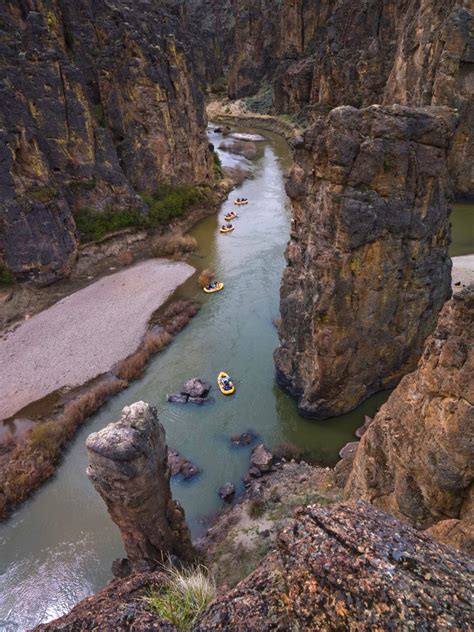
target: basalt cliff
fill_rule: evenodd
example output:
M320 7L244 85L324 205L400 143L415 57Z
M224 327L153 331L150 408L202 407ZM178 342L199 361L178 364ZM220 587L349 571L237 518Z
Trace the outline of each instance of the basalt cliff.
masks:
M78 242L73 213L83 208L146 211L146 207L138 193L152 190L161 183L179 184L200 182L212 176L212 161L205 133L206 122L202 95L182 41L182 22L165 4L127 1L90 0L46 2L4 1L0 8L0 54L2 73L0 85L0 198L0 264L13 273L18 280L47 284L68 274L75 260Z
M260 0L236 0L219 13L218 7L205 11L208 20L222 21L226 38L233 37L234 47L226 56L229 98L244 98L245 107L266 113L290 116L308 130L303 140L296 139L295 168L289 178L288 191L293 207L293 227L287 252L288 266L282 282L280 344L275 356L278 379L298 400L300 411L307 416L330 417L352 409L371 393L393 385L416 366L426 336L433 330L440 307L449 296L449 203L453 195L474 196L474 95L473 4L462 0L370 0L361 4L346 0L264 2ZM418 140L412 123L426 117L438 118L440 137ZM378 119L371 131L356 121L366 120L377 104ZM451 109L458 122L439 119L442 106ZM326 304L334 291L334 303L326 310ZM392 126L406 128L393 133Z
M287 264L281 285L281 305L280 346L274 354L279 381L296 397L301 414L318 418L334 416L350 410L370 394L393 385L405 374L415 368L425 339L433 329L440 309L450 294L449 218L447 158L457 116L450 109L371 106L361 110L346 106L334 109L326 118L322 118L296 143L295 164L288 179L287 190L293 205L292 229L286 254Z
M376 103L418 106L449 106L459 109L461 123L457 131L450 160L453 188L457 193L474 195L474 141L471 133L474 128L474 43L472 35L474 17L473 4L466 0L402 0L355 2L351 0L323 0L319 2L304 0L281 0L269 3L262 0L234 0L231 13L227 6L220 11L219 22L226 25L225 40L233 36L234 46L228 58L228 91L230 98L241 98L266 90L272 93L272 111L278 114L294 113L311 123L321 113L340 105L363 107Z
M473 502L474 458L473 445L474 435L474 287L458 289L451 300L443 308L436 329L428 339L416 371L405 377L375 417L362 438L357 450L345 492L351 497L361 498L419 527L429 528L435 537L466 550L470 555L474 555L474 506Z

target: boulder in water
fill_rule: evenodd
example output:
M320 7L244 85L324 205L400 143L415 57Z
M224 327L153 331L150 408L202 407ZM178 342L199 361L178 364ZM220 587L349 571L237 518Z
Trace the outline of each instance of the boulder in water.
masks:
M219 493L220 498L224 500L226 502L230 502L234 496L235 494L235 486L231 483L226 483L220 488L218 493Z
M202 398L207 397L211 388L210 384L202 381L200 378L194 377L187 381L183 386L181 390L181 395L186 395L191 398Z
M259 444L252 450L251 459L251 465L256 468L262 473L267 472L270 470L273 463L273 457L272 453L268 450L264 444Z

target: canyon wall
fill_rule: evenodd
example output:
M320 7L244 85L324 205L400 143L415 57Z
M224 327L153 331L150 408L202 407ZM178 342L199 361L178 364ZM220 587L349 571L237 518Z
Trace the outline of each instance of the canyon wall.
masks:
M286 253L287 263L281 286L281 307L280 346L275 353L278 380L297 400L302 415L320 418L338 415L350 410L372 393L394 385L405 374L415 368L425 339L434 328L439 310L450 295L449 210L447 195L447 155L456 123L455 112L444 108L415 109L395 106L389 107L373 106L362 110L341 106L322 119L297 144L294 165L286 186L293 205L291 234Z
M230 98L239 98L254 94L267 84L273 88L274 112L301 114L311 123L320 113L340 105L363 107L373 104L402 104L414 106L442 105L459 108L461 123L456 135L451 158L451 176L455 192L474 195L474 141L471 133L474 128L474 13L472 4L466 0L370 0L362 3L349 0L282 0L271 2L260 0L234 0L234 50L229 60L228 89ZM220 21L230 26L230 20L223 11Z
M53 2L21 0L3 2L0 8L0 57L2 61L2 80L0 84L0 199L0 261L20 279L46 284L69 273L78 248L73 212L85 207L101 210L147 209L137 193L155 188L159 183L194 183L212 177L212 162L205 133L206 122L202 95L197 85L184 48L180 43L182 28L178 18L156 3L137 3L127 0L112 3L106 0L57 0Z
M387 402L377 414L359 443L346 491L351 497L362 498L401 518L424 528L435 525L432 532L443 540L464 548L474 556L474 507L473 498L474 460L474 286L457 291L441 312L436 329L428 339L416 371L404 377Z

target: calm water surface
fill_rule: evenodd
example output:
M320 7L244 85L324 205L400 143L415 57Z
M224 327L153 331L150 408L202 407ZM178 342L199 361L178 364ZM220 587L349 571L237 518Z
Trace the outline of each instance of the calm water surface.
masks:
M173 492L183 505L194 536L202 532L209 517L223 506L216 492L224 482L231 481L240 487L240 478L247 468L250 449L229 447L229 435L252 429L270 446L282 441L290 441L308 451L313 459L322 464L333 464L342 445L352 439L355 428L386 399L387 393L376 395L351 414L323 422L310 421L299 418L294 403L275 384L272 354L278 340L272 320L278 316L279 286L284 263L283 254L289 232L289 205L284 191L283 172L289 165L290 158L286 144L276 136L268 134L254 163L220 152L223 165L241 164L252 169L252 175L230 198L246 196L252 203L240 209L235 232L220 236L218 229L224 214L233 207L230 200L224 204L219 215L205 219L192 232L199 244L199 250L189 261L199 269L210 267L216 271L216 278L225 282L225 291L206 297L197 287L196 276L178 290L175 295L198 298L203 304L201 311L170 347L154 359L143 378L103 407L78 434L55 478L0 527L0 630L18 631L58 616L70 609L76 602L100 588L111 578L110 561L123 554L118 531L107 515L104 504L87 480L85 473L87 460L84 442L88 434L117 419L123 406L142 399L156 405L166 430L169 444L202 468L203 473L192 482L173 481ZM204 408L166 404L166 394L179 388L186 379L196 375L213 382L219 370L228 370L237 382L237 394L231 398L224 398L214 391L215 403ZM210 130L210 140L217 146L223 138Z

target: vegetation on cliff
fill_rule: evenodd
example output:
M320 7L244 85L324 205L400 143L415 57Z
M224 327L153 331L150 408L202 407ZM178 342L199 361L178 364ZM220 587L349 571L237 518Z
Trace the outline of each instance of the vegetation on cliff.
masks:
M90 208L82 208L74 213L74 219L82 242L98 240L108 234L129 227L149 229L156 228L163 224L168 223L181 216L190 209L198 205L212 204L212 193L208 185L185 185L177 186L162 184L150 193L143 192L141 196L147 207L147 211L135 209L113 210L100 211Z

